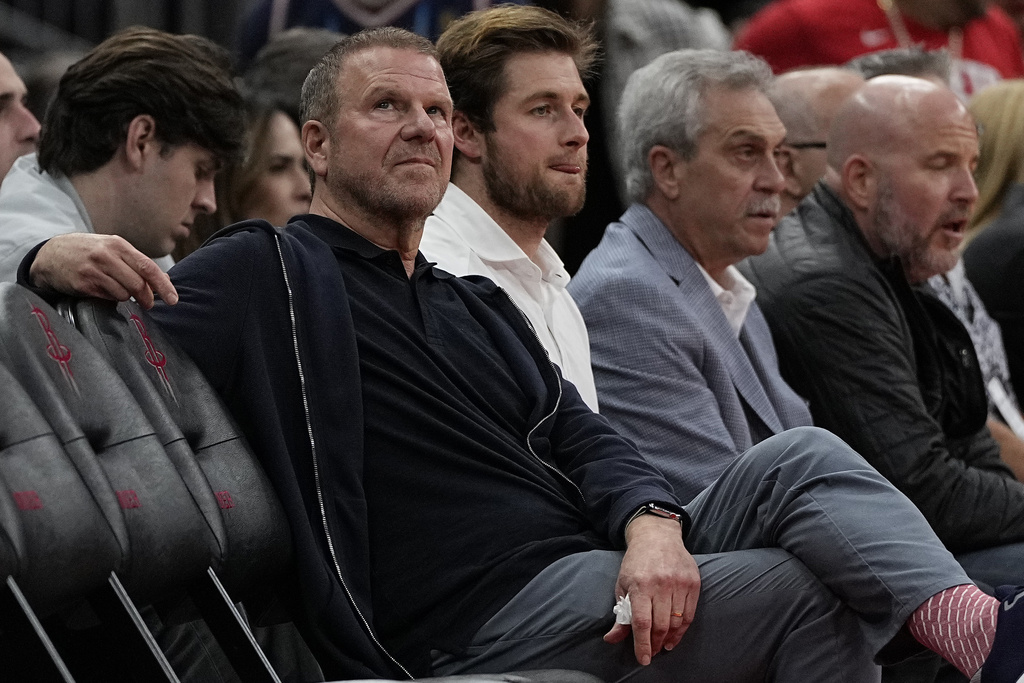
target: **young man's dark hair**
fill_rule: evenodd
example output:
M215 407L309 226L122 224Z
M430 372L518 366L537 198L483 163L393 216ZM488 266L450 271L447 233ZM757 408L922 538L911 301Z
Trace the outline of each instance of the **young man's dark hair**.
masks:
M145 114L154 117L157 139L171 147L191 142L223 159L235 155L241 147L243 131L241 98L233 84L230 59L226 51L204 38L193 35L174 35L152 29L135 27L119 32L99 45L66 71L45 117L45 139L39 146L39 164L45 171L69 176L92 171L107 163L124 142L129 123L137 116Z
M463 112L473 125L483 132L493 132L493 105L504 92L504 65L512 55L533 52L559 52L572 56L582 79L588 77L596 59L599 47L589 27L568 20L549 10L533 6L510 6L502 7L500 12L472 12L453 22L437 41L438 56L447 81L455 109Z

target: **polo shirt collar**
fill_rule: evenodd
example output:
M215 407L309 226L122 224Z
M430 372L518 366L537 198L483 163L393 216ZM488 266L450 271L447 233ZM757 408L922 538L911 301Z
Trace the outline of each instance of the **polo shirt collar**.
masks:
M393 250L385 249L375 244L345 225L332 219L317 214L307 214L296 217L296 221L304 223L312 233L327 244L333 249L340 249L354 254L366 260L374 260L385 254L392 253L398 254ZM415 264L417 269L429 263L418 251ZM435 276L444 278L452 277L445 272L433 268Z

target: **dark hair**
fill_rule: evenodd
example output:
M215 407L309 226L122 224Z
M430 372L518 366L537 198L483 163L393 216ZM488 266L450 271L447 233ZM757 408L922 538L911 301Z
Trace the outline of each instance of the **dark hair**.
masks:
M39 164L44 170L69 175L93 171L108 162L125 140L129 124L135 117L145 114L154 117L156 138L169 147L193 142L226 162L235 156L242 145L242 100L232 81L230 59L226 51L204 38L193 35L174 35L153 29L136 27L119 32L99 45L70 67L61 79L54 99L47 111L44 124L45 135L39 146Z
M556 52L572 56L582 79L588 77L597 57L598 47L590 26L568 20L549 10L534 6L505 4L470 13L453 22L438 39L437 48L440 62L446 77L455 109L461 111L475 127L484 132L494 131L493 106L505 91L505 65L510 57L521 53Z
M950 80L951 64L949 52L945 49L926 50L917 45L905 48L895 48L867 54L851 59L845 66L859 73L866 80L883 75L903 75L924 78L934 77L946 83Z
M301 126L300 106L302 85L311 70L319 61L344 35L327 29L303 27L295 27L275 35L259 51L242 76L244 87L250 95L265 99L289 115L297 125Z
M245 103L243 146L239 154L223 167L215 177L216 209L212 214L201 213L196 216L188 237L179 241L172 255L178 262L203 244L212 234L225 227L243 219L247 200L251 200L255 186L265 168L269 153L270 133L273 117L279 113L288 114L277 107L275 102L267 98L246 96Z

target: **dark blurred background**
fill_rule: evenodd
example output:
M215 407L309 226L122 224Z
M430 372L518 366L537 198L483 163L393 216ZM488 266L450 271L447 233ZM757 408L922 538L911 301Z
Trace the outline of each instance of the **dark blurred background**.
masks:
M144 25L176 33L196 33L212 39L238 55L239 32L245 17L259 0L0 0L0 49L12 62L29 89L29 106L41 121L49 95L66 68L91 47L119 29L134 25ZM591 136L587 202L579 215L553 227L548 237L572 274L586 254L597 244L607 223L616 219L622 211L607 159L606 136L602 130L600 110L607 106L598 95L598 77L587 84L595 101L587 119ZM571 17L595 22L601 36L605 0L531 0L536 3ZM769 0L690 0L691 5L709 7L717 11L726 25L732 28Z

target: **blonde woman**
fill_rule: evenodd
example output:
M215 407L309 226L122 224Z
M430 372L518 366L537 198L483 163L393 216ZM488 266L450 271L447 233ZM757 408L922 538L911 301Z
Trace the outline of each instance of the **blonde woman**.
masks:
M979 163L976 173L976 180L980 194L964 257L968 276L991 315L1001 326L1012 385L1018 396L1024 396L1024 80L1008 80L986 89L971 101L970 109L983 130Z

